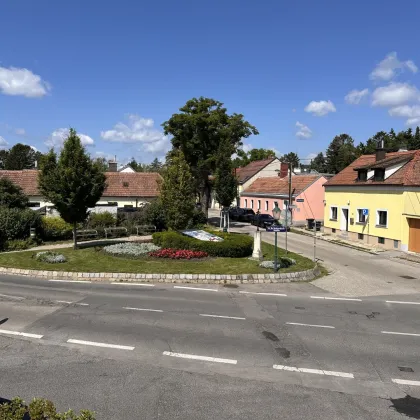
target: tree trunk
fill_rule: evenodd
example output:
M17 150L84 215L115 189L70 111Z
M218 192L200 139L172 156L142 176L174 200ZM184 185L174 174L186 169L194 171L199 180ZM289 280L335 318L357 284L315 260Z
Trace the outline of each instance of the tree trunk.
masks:
M211 199L211 188L207 181L203 186L201 190L202 206L202 210L203 212L206 216L208 219L208 210Z
M77 248L77 225L75 222L73 225L73 240L74 238L73 249L76 250Z

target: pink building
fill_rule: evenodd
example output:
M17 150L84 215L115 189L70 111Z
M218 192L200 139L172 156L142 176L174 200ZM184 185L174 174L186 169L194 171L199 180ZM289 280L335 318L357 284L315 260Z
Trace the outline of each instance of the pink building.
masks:
M292 204L297 207L292 210L292 223L296 225L301 225L305 224L307 219L313 219L323 221L324 215L324 189L323 185L328 179L324 175L318 174L304 174L300 175L292 174ZM271 214L276 203L281 210L286 209L289 198L289 188L288 177L282 173L282 177L278 176L274 177L258 178L245 190L240 194L240 206L244 208L252 208L256 213L258 209L262 214Z

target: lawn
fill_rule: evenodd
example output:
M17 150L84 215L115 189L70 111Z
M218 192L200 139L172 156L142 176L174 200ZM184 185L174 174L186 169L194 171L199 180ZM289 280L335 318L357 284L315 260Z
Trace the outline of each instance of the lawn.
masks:
M65 248L53 251L66 255L67 263L51 264L36 261L33 257L36 251L29 251L0 254L0 266L25 269L59 271L100 272L150 273L177 274L244 274L269 273L273 271L259 267L258 262L244 258L213 258L191 261L143 258L135 259L130 259L112 256L94 248L80 249L76 251L69 248ZM288 256L296 260L297 264L279 271L288 272L303 271L314 267L314 263L309 259L297 254L288 252ZM265 260L274 260L274 246L263 242L262 249ZM279 248L279 256L285 255L284 250Z

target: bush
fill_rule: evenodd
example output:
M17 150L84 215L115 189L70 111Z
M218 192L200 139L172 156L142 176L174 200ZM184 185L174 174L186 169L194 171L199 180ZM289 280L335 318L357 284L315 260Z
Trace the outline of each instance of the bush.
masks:
M27 238L29 239L18 239L7 241L4 245L4 249L7 251L13 251L24 250L36 245L38 243L31 238Z
M160 249L162 250L151 252L149 255L152 257L158 258L179 259L188 259L186 260L195 259L199 259L208 257L208 253L201 251L182 250L172 249Z
M296 261L293 259L285 257L279 257L277 263L277 268L287 268L291 266L296 264ZM274 261L264 261L259 264L260 267L268 269L274 269Z
M94 413L87 410L81 410L80 415L75 415L73 411L70 410L62 414L58 413L53 403L50 401L42 399L34 399L27 408L21 398L15 398L11 401L0 405L0 420L22 420L26 419L37 420L95 420Z
M172 232L161 232L153 234L153 243L163 248L184 249L196 251L205 251L209 256L216 257L241 258L251 256L253 249L253 238L249 236L245 235L216 232L216 234L224 239L222 242L203 241L180 234L181 233L170 231Z
M129 233L130 234L136 232L135 226L142 225L146 224L146 208L140 208L135 211L131 212L124 212L122 211L118 213L117 218L117 225L122 227L126 227Z
M93 212L91 213L88 220L88 228L92 229L112 227L116 225L117 220L116 217L110 212L107 211L98 213Z
M43 239L48 241L65 240L71 239L73 237L72 230L72 225L66 222L60 217L42 217L42 231L43 229L42 235Z
M103 248L105 252L115 256L141 257L147 255L151 252L160 250L161 248L151 243L138 243L126 242L124 243L116 244L107 246Z
M41 233L41 218L38 213L30 209L23 209L0 207L0 231L4 236L5 240L24 239L28 238L30 235L30 228L35 228L37 233Z
M190 226L193 228L198 228L203 226L207 224L207 218L205 214L200 210L198 209L194 209L193 215L191 220L190 222Z
M59 263L63 263L67 261L64 255L60 254L50 251L42 251L44 252L39 252L35 255L35 259L38 261L54 264Z
M167 230L167 225L165 216L164 207L160 199L156 199L149 204L146 208L145 215L147 225L148 224L154 225L158 231Z

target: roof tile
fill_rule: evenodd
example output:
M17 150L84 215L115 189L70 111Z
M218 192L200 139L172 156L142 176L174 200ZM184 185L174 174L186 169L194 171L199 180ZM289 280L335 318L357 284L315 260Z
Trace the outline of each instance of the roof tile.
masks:
M252 183L251 186L242 193L244 195L252 193L253 194L266 194L287 195L289 192L289 185L288 178L282 178L276 177L259 178ZM299 194L323 175L316 174L314 175L296 175L292 176L292 187L293 195L297 195Z
M273 162L273 161L278 158L271 158L262 160L256 161L254 161L250 163L246 166L241 168L237 168L236 171L236 175L240 184L242 184L250 178L252 177L269 164Z

